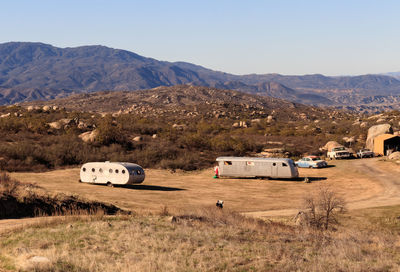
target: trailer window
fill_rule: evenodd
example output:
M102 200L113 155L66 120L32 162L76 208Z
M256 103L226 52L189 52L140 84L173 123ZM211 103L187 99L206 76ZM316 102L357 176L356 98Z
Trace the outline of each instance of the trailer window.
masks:
M139 175L141 175L143 173L139 170L138 170L135 172Z
M95 168L92 168L92 172L95 172Z
M85 172L86 172L86 168L83 168L82 171Z
M285 167L289 166L285 163L282 163L283 168L284 167Z
M103 173L103 169L101 168L99 168L99 172L102 173Z
M254 162L250 161L248 161L247 160L246 165L250 166L254 166Z
M109 173L113 173L113 170L111 169L109 169Z
M119 171L118 168L117 170L116 168L115 173L117 173L118 175Z
M276 166L276 163L273 163L272 166Z
M122 170L122 174L125 174L125 170Z
M224 165L232 165L232 162L230 161L224 161Z

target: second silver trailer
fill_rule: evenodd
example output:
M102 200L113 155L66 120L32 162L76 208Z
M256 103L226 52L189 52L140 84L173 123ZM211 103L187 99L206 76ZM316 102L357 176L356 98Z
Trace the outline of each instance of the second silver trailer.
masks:
M280 178L294 178L298 177L298 170L293 160L286 158L268 158L246 157L219 157L215 160L218 162L219 176L236 177L257 177Z

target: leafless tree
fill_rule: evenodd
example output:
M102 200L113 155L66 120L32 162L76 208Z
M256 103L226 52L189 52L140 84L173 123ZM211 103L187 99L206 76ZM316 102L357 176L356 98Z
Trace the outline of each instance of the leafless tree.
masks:
M322 185L312 194L304 198L304 207L306 211L309 225L318 228L323 228L327 230L331 224L338 224L338 214L345 212L345 208L346 204L344 199L337 194L331 187L326 185Z

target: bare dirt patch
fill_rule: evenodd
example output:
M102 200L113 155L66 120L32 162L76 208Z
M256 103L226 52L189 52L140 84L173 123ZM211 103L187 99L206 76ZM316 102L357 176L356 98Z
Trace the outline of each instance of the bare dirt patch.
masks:
M12 177L21 181L32 182L51 191L75 194L91 199L115 204L120 208L133 210L137 212L152 212L159 211L164 206L174 209L212 205L219 199L224 200L226 208L236 211L260 216L269 215L286 215L294 213L301 204L303 197L320 184L324 183L334 186L338 193L344 197L349 204L350 209L399 204L400 200L400 182L398 177L399 170L396 165L380 161L376 159L365 159L361 160L332 161L335 167L321 169L300 169L301 177L310 177L313 181L309 184L300 181L284 180L236 179L212 179L213 173L211 169L191 172L178 172L174 173L164 170L147 169L145 182L141 185L136 186L111 188L102 186L78 183L79 177L79 168L59 170L42 173L11 173Z

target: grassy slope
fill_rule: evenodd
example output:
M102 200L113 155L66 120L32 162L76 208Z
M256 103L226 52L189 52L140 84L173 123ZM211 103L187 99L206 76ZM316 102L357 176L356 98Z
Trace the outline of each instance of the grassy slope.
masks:
M166 215L159 215L131 217L75 217L43 223L1 237L1 266L15 271L19 269L42 271L254 271L292 271L296 270L305 271L399 271L399 245L400 221L395 218L400 212L400 206L355 211L342 218L343 225L336 231L322 233L296 226L292 226L290 222L282 223L265 222L247 218L228 212L222 212L213 207L178 215L177 222L172 223ZM33 256L47 256L50 260L49 267L34 267L26 260Z

